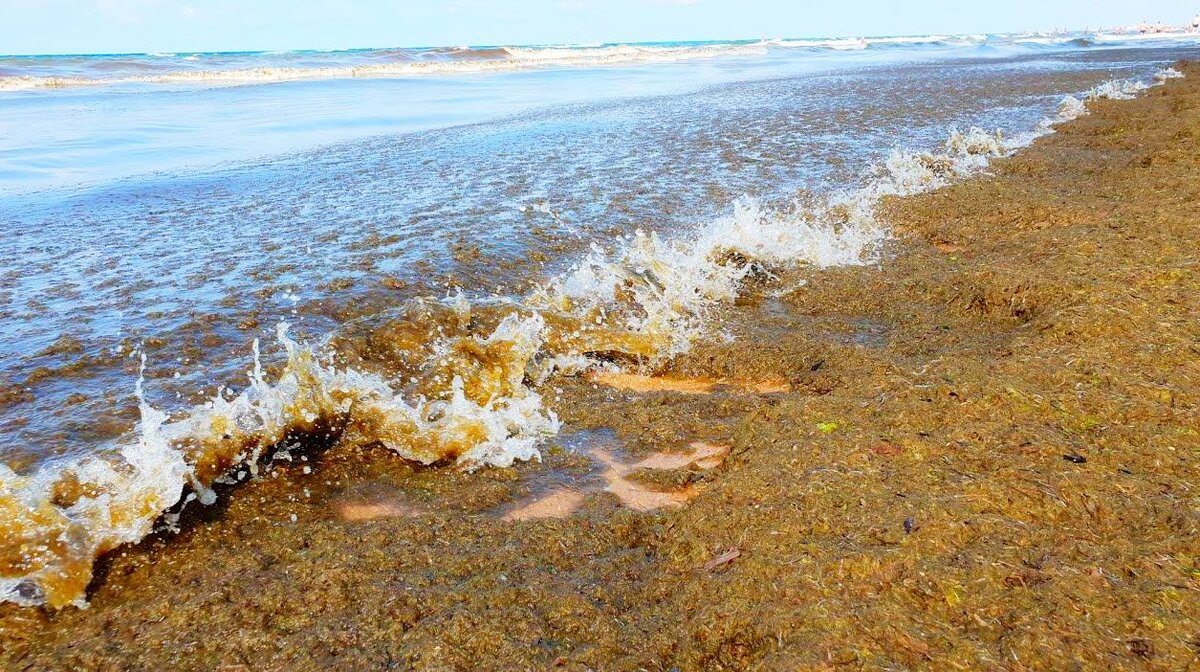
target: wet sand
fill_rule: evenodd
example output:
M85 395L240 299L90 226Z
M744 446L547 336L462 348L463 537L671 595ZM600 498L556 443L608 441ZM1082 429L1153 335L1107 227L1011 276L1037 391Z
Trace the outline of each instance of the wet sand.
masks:
M223 495L212 508L189 507L178 534L163 534L109 555L98 567L87 610L46 611L0 606L0 667L7 669L831 669L839 667L957 669L1183 669L1200 664L1200 420L1196 407L1200 385L1200 226L1200 68L1182 66L1187 75L1132 101L1107 101L979 177L932 193L887 201L883 211L897 235L881 265L794 274L756 287L726 313L718 330L737 337L700 343L648 383L635 377L557 379L546 387L568 431L546 449L544 463L472 472L418 467L371 447L317 449ZM614 483L661 494L672 506L630 507Z

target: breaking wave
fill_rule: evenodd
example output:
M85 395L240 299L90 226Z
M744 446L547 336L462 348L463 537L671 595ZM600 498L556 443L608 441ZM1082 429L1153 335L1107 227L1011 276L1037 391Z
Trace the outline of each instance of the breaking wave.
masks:
M305 346L289 338L287 324L276 329L287 363L271 381L264 372L255 340L247 387L238 394L222 391L206 403L170 417L145 401L140 376L136 388L141 413L135 436L103 453L46 464L26 475L0 464L0 600L26 605L83 606L95 558L121 545L138 541L160 525L172 526L186 504L214 502L213 486L255 477L262 465L316 437L324 444L379 445L419 464L454 464L467 469L540 459L539 442L559 431L559 421L537 390L552 375L574 375L591 369L659 364L683 352L710 327L713 312L735 301L749 279L763 280L802 266L817 268L874 263L889 233L874 214L881 198L926 192L985 169L991 159L1009 155L1061 121L1081 115L1087 106L1072 97L1059 118L1015 139L978 129L952 133L939 152L895 152L870 171L862 188L794 202L788 209L770 209L748 197L735 202L730 213L671 239L637 229L608 250L595 246L575 266L522 297L415 299L399 311L334 333L324 347Z
M1103 99L1120 100L1133 99L1138 94L1150 87L1146 83L1129 80L1111 80L1091 89L1087 95L1089 102Z
M728 57L760 56L775 51L854 52L868 50L977 49L982 51L1059 48L1076 49L1101 48L1163 40L1192 43L1200 39L1196 34L1178 33L1146 35L1099 33L980 35L931 35L925 36L768 39L753 41L535 46L444 47L424 49L395 48L338 52L281 52L234 54L165 54L94 57L0 57L0 92L95 86L132 85L222 86L312 80L363 78L394 78L499 72L556 67L584 68L643 63L664 63Z
M118 76L67 75L51 76L0 76L0 91L8 91L131 84L205 84L226 85L357 78L387 78L504 72L543 67L598 67L636 63L665 63L733 56L752 56L767 53L767 43L723 44L678 46L620 45L593 47L512 47L442 49L414 53L408 50L385 50L376 53L376 58L386 58L385 62L334 63L327 66L289 66L283 58L252 67L228 67L217 69L183 69L152 74L129 73Z

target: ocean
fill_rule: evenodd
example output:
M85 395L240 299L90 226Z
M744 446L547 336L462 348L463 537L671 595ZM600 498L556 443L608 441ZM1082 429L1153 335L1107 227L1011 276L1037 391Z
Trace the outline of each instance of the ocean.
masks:
M546 385L556 377L605 370L647 370L686 350L696 339L722 337L715 318L745 283L791 267L885 264L890 231L874 214L879 199L925 191L976 172L1085 110L1088 99L1131 97L1174 73L1171 62L1200 55L1200 36L1079 33L556 46L389 49L324 52L0 57L0 395L0 505L7 522L0 543L0 600L58 606L81 601L94 557L169 523L183 502L213 502L213 485L252 478L272 456L334 441L380 446L415 462L473 469L537 459L541 443L563 430Z

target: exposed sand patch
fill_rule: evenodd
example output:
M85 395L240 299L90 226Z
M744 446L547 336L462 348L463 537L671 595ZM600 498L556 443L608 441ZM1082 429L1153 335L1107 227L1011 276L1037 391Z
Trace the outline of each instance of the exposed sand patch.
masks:
M394 502L355 503L341 502L334 507L340 517L347 522L360 522L383 518L393 518L398 517L411 518L423 515L422 511L409 506Z
M763 394L785 393L791 391L791 385L784 378L774 378L756 381L716 379L700 377L692 378L648 376L627 373L599 372L588 377L594 382L624 391L645 393L652 392L672 392L697 395L710 394L718 390L726 389L738 392Z
M702 469L708 470L720 465L728 454L729 447L714 445L701 442L695 442L689 445L691 452L687 453L657 453L630 466L631 470L644 469L679 469L694 463Z
M656 490L626 478L639 469L641 462L632 464L622 463L610 453L602 449L597 449L592 454L606 467L603 477L605 481L604 491L613 494L627 507L639 511L650 511L665 508L678 508L697 494L696 489L689 486L680 489L666 490ZM647 459L650 461L669 461L673 457L668 454L659 454Z
M568 487L562 487L543 494L504 515L503 519L507 521L516 521L546 519L559 519L568 517L582 504L586 497L587 493L581 490Z
M710 470L722 464L729 451L728 447L696 442L689 445L690 453L658 453L634 462L623 462L611 451L601 447L589 447L586 452L604 467L597 481L583 486L562 486L538 495L505 514L502 519L512 521L570 517L582 504L590 493L607 492L616 496L624 506L639 511L650 511L666 508L679 508L700 493L700 489L690 485L677 488L662 489L654 488L630 479L631 475L640 470L674 470L694 465L703 470Z

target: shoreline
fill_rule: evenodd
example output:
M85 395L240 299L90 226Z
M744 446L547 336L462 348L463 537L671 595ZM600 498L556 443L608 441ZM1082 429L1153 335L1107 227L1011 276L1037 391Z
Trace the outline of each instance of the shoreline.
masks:
M606 494L590 496L572 518L511 523L486 515L492 509L585 466L571 451L548 450L545 464L467 474L420 469L377 451L333 450L308 477L300 464L286 467L288 477L245 484L167 543L160 536L111 554L93 585L91 609L54 615L0 606L0 658L6 666L319 668L408 667L584 668L790 669L852 664L875 666L1061 667L1079 659L1092 666L1182 665L1196 655L1198 573L1189 552L1200 524L1189 501L1197 461L1195 256L1196 140L1200 87L1190 75L1130 101L1091 103L1092 112L968 181L886 202L882 215L899 237L882 267L842 267L782 279L808 281L788 294L752 292L723 318L734 343L702 343L660 373L686 379L759 381L784 377L792 391L622 392L583 380L562 380L560 409L567 426L608 431L633 457L702 440L729 446L729 458L714 469L679 468L677 476L701 493L680 511L651 515L624 510ZM435 502L437 514L371 516L353 525L325 512L336 499L394 497L410 497L394 510Z

